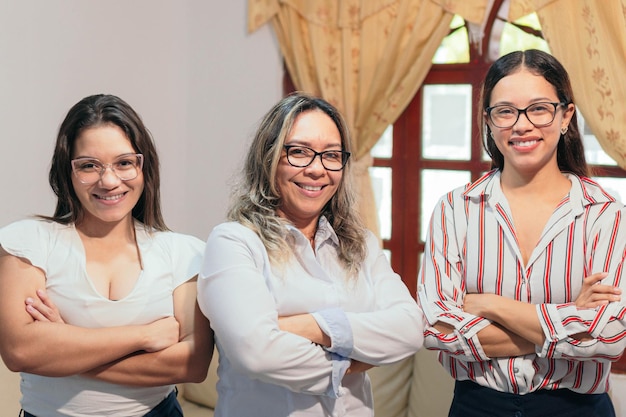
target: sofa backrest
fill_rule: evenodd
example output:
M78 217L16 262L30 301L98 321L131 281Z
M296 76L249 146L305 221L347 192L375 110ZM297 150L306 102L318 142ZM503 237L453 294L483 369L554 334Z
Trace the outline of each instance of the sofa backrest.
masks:
M19 373L11 372L0 360L0 385L3 389L0 389L0 406L3 411L1 415L17 416L20 409L19 401L21 397L20 390L20 378Z
M185 383L182 390L184 399L193 403L213 409L215 408L217 401L217 392L216 387L217 379L217 369L219 358L217 348L213 351L213 355L206 379L201 383Z
M454 381L438 362L436 352L423 349L412 356L398 363L382 367L374 368L368 372L372 381L374 395L375 415L385 417L447 417L453 394Z
M408 414L408 417L447 417L452 400L454 389L454 379L446 372L437 359L438 352L429 350L423 348L415 354L413 365L413 374L411 386Z

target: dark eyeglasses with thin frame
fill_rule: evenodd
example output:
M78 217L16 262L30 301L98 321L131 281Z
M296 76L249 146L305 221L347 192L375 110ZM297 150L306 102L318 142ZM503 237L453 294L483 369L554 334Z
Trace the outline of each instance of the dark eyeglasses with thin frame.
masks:
M519 119L520 115L523 113L532 125L538 128L550 125L555 120L556 111L559 106L565 106L567 103L559 102L538 102L530 105L523 109L521 109L508 105L498 105L485 109L488 116L495 127L502 128L509 128L515 125Z
M306 146L288 145L284 145L288 163L294 167L303 168L308 166L313 163L314 159L319 155L322 166L329 171L341 171L345 166L351 154L349 152L341 150L330 150L318 152Z

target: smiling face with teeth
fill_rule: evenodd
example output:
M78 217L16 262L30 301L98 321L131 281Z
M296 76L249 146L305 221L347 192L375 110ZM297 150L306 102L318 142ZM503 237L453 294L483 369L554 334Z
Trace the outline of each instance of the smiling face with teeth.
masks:
M132 220L132 209L137 203L143 191L144 185L144 179L141 170L135 179L123 181L108 167L100 180L93 184L83 184L72 174L72 185L84 211L84 216L77 226L81 228L92 228L104 223L109 224ZM95 158L105 164L110 163L120 156L126 154L137 153L121 128L113 124L106 124L83 130L75 140L73 159L84 157Z
M309 166L301 168L290 165L284 152L278 164L276 172L276 186L280 196L280 204L276 212L281 216L289 220L307 236L312 236L316 229L318 219L324 207L336 193L343 176L342 171L329 171L324 168L318 155ZM342 150L342 139L338 128L333 120L322 111L317 109L307 111L297 116L292 127L285 140L285 145L298 145L310 147L318 152L330 150Z
M520 174L524 176L529 174L534 175L543 170L559 170L557 159L557 149L561 135L561 127L567 127L574 112L574 104L566 106L559 106L556 111L555 119L549 126L535 127L524 114L520 114L516 124L509 128L499 128L493 125L485 114L485 121L489 126L495 145L502 155L504 159L503 175ZM546 80L543 76L535 74L523 67L518 71L514 72L500 79L492 90L489 102L489 106L508 105L522 109L534 103L541 102L559 102L555 87Z

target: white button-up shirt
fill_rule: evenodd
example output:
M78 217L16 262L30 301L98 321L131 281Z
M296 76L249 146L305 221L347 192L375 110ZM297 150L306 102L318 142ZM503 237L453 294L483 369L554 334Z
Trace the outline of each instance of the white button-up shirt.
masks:
M254 232L238 223L230 222L217 226L209 236L203 265L198 282L198 297L200 308L209 319L214 330L219 353L217 417L349 416L360 417L373 416L372 396L369 379L365 372L344 376L350 358L376 365L392 363L411 355L421 347L423 339L423 315L398 275L393 272L375 237L370 232L367 242L368 254L357 277L348 278L337 257L338 238L326 219L321 217L316 235L314 252L306 237L297 229L290 227L288 239L295 255L285 265L273 265L262 242ZM277 317L312 312L320 326L332 339L332 347L325 349L300 336L279 330Z

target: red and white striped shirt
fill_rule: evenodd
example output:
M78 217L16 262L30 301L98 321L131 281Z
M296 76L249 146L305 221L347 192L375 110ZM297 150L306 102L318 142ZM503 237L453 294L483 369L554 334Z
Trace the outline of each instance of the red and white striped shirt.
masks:
M524 394L541 389L568 388L579 393L602 393L607 391L611 362L618 359L626 346L626 284L624 280L624 263L626 244L625 206L613 198L592 180L565 173L572 183L570 192L555 209L527 263L523 263L508 203L500 187L500 172L495 169L474 183L454 190L440 199L431 219L420 275L418 298L430 326L426 326L424 346L440 351L439 360L447 371L457 380L470 380L497 390L517 394ZM464 312L461 307L465 293L492 293L534 305L546 337L544 346L536 346L536 353L517 357L491 358L486 355L476 334L491 321ZM623 288L622 300L596 309L577 309L574 303L581 289L584 277L603 271L610 273L601 283ZM456 330L444 335L431 326L438 321L452 325ZM594 340L578 341L569 336L583 332L591 334Z

